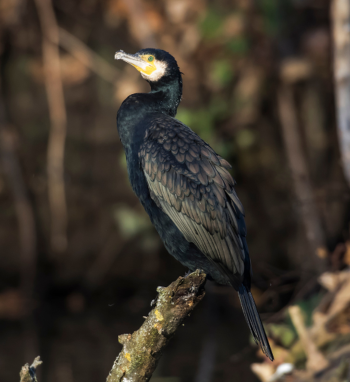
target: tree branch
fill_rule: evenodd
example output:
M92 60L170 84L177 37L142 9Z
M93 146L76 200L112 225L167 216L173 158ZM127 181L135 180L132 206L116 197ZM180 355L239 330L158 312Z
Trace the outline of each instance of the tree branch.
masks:
M306 236L311 252L309 257L303 261L303 268L309 270L315 270L321 273L325 266L325 259L326 249L324 239L324 235L317 209L314 199L307 162L302 146L299 130L297 116L291 87L286 84L281 86L278 95L278 109L281 123L283 138L285 144L287 157L290 168L296 196L299 202L299 212L305 228Z
M151 311L140 329L132 334L125 334L118 337L119 341L123 346L122 350L115 361L106 382L145 382L149 381L154 371L161 356L163 350L175 333L176 330L195 307L203 298L205 294L204 287L206 276L203 272L198 270L185 277L180 277L166 288L160 287L157 288L158 296L155 308Z
M311 371L316 372L324 369L329 366L329 363L323 355L318 349L316 345L311 337L309 332L305 325L303 315L301 310L299 306L295 305L290 307L289 307L288 311L291 319L300 339L307 358L306 368Z
M350 102L350 33L349 29L350 17L350 5L348 0L333 0L332 5L332 10L331 14L333 26L334 56L334 69L337 115L338 123L337 123L339 142L345 178L350 186L350 110L349 106Z
M20 372L20 382L37 382L36 373L36 368L43 363L42 362L40 359L40 356L39 356L35 358L31 366L28 365L30 364L25 364L22 368Z
M33 207L28 196L28 192L20 162L15 147L15 135L11 128L11 126L7 119L4 103L4 97L2 89L0 89L0 151L3 168L7 176L12 189L14 205L17 217L19 232L20 256L20 265L21 293L26 305L26 315L28 315L32 305L33 292L36 274L37 251L36 246L36 227Z
M51 124L48 146L47 155L48 190L51 216L51 243L52 249L56 252L63 252L67 246L66 226L67 228L67 210L65 193L64 174L64 156L66 133L66 112L62 81L61 77L59 51L59 31L51 0L35 0L41 26L43 36L42 45L44 70L45 74L45 81Z
M87 67L98 75L105 80L113 84L118 76L119 70L110 64L98 54L91 49L84 43L75 36L70 33L63 28L59 28L59 44L73 56Z

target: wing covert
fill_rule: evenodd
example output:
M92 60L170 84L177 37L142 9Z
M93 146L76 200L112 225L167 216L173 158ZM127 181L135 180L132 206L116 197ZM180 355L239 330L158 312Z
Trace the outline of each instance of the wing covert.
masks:
M201 139L190 129L175 119L162 117L153 119L152 127L147 130L144 142L140 149L139 156L152 198L157 204L172 220L188 241L193 243L210 259L234 274L243 275L246 252L243 242L246 234L243 207L234 189L235 182L227 170L231 168L228 162L219 156Z

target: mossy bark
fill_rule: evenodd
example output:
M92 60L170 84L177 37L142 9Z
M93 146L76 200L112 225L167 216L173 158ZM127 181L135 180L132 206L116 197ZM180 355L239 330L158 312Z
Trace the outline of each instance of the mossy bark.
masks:
M34 359L34 360L31 366L28 365L30 364L25 364L22 368L20 372L20 382L38 382L36 376L36 368L43 363L40 359L40 355Z
M154 371L161 356L163 350L178 328L189 314L203 298L205 294L204 288L206 276L203 272L198 270L185 277L180 277L166 288L159 287L157 290L158 296L155 307L149 314L142 326L132 334L126 334L119 336L119 342L123 344L123 348L115 361L113 366L107 378L107 382L144 382L149 381Z

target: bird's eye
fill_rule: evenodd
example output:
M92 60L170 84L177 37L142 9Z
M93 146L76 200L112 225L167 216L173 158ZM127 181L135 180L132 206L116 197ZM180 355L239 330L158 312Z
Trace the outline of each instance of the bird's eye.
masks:
M151 62L155 59L154 58L153 56L149 56L148 59L149 62Z

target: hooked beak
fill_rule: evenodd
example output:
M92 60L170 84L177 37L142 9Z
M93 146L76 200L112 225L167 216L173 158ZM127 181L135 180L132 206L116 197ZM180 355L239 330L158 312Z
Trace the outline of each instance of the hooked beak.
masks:
M117 60L122 60L128 63L133 66L138 70L146 73L148 68L152 67L153 65L147 62L141 57L136 54L128 54L121 50L117 52L116 53L114 57Z

